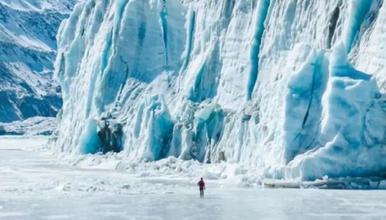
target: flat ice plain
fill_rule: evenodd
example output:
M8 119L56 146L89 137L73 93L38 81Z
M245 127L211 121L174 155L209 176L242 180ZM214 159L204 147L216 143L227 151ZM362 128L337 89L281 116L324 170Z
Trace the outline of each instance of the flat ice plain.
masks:
M83 168L59 161L57 157L48 152L41 150L47 139L40 137L29 138L13 137L0 137L0 220L11 220L25 219L30 220L61 219L82 220L115 219L214 219L292 219L386 219L386 191L378 190L329 190L307 189L266 189L254 187L247 188L235 187L216 180L208 181L205 199L200 199L195 184L191 181L182 177L173 179L169 178L140 177L113 169L105 168Z

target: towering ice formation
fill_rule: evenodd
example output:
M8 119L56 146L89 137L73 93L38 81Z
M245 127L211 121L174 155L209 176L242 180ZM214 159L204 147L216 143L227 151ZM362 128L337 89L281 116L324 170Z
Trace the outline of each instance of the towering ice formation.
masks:
M0 122L11 122L17 120L22 120L34 116L55 116L61 105L60 93L56 84L52 82L53 65L56 54L56 34L61 21L68 16L76 0L0 0Z
M386 23L386 6L380 0L305 1L293 0L283 1L255 0L248 1L220 0L213 1L145 0L88 0L77 5L70 18L63 23L59 32L59 49L56 65L56 75L62 84L64 105L55 145L62 151L76 153L93 153L110 149L121 150L128 160L154 161L170 156L213 163L225 161L257 169L269 177L311 179L324 177L383 175L386 170L386 126L385 71L383 49L385 38L382 28Z

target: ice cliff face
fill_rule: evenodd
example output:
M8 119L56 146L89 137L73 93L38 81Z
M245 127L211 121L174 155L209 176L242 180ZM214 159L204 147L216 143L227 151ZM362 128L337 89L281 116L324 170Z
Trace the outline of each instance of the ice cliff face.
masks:
M384 47L386 38L383 28L386 23L386 7L381 0L301 1L292 0L284 1L254 0L237 1L231 0L200 1L154 0L89 0L76 6L70 18L64 22L59 31L59 49L56 65L56 74L62 86L64 104L56 144L62 151L92 153L108 149L121 150L128 160L158 160L169 156L214 163L222 161L241 164L261 170L262 175L277 178L291 178L312 179L324 177L383 175L386 170L386 119Z
M53 65L56 54L56 33L61 21L68 16L75 2L72 0L63 1L53 0L48 1L34 0L2 0L0 3L0 111L0 122L8 122L25 119L34 116L55 116L58 110L61 106L60 92L52 81Z

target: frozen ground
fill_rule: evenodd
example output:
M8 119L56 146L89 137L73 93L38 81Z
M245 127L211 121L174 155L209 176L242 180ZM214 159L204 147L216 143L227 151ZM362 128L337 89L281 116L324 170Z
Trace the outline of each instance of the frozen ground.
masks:
M57 160L55 156L40 149L48 139L38 137L30 138L0 137L0 219L12 220L17 219L74 219L78 220L87 219L95 220L101 219L253 219L386 219L386 191L337 190L270 189L234 187L218 180L212 180L207 183L207 195L205 199L199 199L196 187L189 178L181 177L177 178L143 177L125 172L120 172L105 166L94 168L85 168L81 166L72 166Z

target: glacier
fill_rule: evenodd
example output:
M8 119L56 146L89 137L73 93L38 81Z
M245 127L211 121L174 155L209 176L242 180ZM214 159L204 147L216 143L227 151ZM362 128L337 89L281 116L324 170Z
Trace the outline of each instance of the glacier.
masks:
M75 4L74 0L61 1L55 0L42 1L30 0L2 0L0 3L0 122L12 122L26 119L37 116L48 116L55 117L61 106L60 88L52 79L55 58L57 46L56 43L56 33L62 20L67 17Z
M361 0L323 1L293 0L284 1L262 0L239 1L229 0L204 1L192 0L87 0L78 3L69 17L61 24L58 35L58 50L54 73L62 88L63 108L58 117L60 121L52 146L58 151L76 155L109 151L113 148L121 153L125 161L156 161L170 156L185 160L196 160L203 163L222 163L242 165L267 178L311 180L327 177L385 176L386 164L383 159L386 155L386 70L383 50L385 43L386 6L382 0Z

